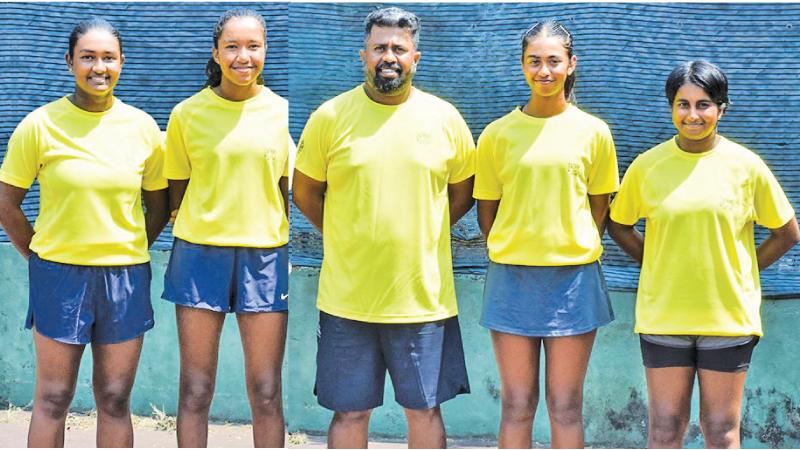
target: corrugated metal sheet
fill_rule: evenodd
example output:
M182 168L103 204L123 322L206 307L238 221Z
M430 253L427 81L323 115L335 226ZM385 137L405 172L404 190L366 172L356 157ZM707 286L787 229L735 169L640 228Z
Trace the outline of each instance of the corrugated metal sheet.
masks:
M622 172L636 155L675 134L662 88L667 75L677 63L703 57L721 66L729 75L732 107L720 125L721 133L751 148L766 160L783 185L796 209L800 210L800 95L800 4L740 3L658 3L506 3L436 4L406 4L423 20L420 48L423 54L415 81L419 87L455 103L477 137L488 123L527 101L529 91L519 68L519 37L536 21L556 17L573 32L579 61L576 93L580 107L608 121L615 138ZM309 113L325 100L363 81L357 50L362 46L362 22L367 13L381 4L294 4L290 5L291 30L290 129L297 140ZM473 211L454 230L454 257L457 271L483 273L486 259ZM786 296L800 294L800 248L796 248L763 275L765 295ZM635 290L639 269L606 237L604 265L610 288ZM319 237L295 210L293 217L294 264L318 265L322 256ZM766 235L766 230L758 229L759 240Z
M164 130L171 109L180 101L196 93L205 82L204 67L210 55L213 28L218 18L225 10L241 6L256 10L264 16L268 29L268 54L264 72L267 85L281 96L288 97L288 4L263 2L253 3L191 2L139 2L135 3L0 3L0 130L0 158L4 156L8 139L16 126L28 112L73 91L73 77L67 70L64 60L70 31L77 22L96 15L108 20L120 30L126 62L115 94L122 100L151 114ZM38 213L39 189L36 183L25 199L23 209L32 221ZM154 247L164 249L170 248L172 236L167 229ZM0 241L8 241L0 229Z

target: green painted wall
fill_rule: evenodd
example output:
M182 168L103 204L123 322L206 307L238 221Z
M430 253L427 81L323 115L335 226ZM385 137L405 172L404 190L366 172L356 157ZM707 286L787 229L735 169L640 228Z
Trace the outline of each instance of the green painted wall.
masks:
M634 294L614 292L611 297L618 320L599 332L586 383L585 420L589 445L605 447L641 447L645 444L646 416L646 391L637 338L632 332ZM743 429L743 447L800 447L800 361L795 357L797 345L786 337L794 336L800 320L800 299L792 300L766 301L762 309L767 334L756 349L746 388ZM456 287L460 302L460 317L473 393L444 404L443 409L450 436L493 436L497 429L500 409L499 392L500 386L487 331L477 325L483 284L482 276L456 275ZM318 269L296 268L291 275L291 307L287 356L284 371L284 400L289 430L325 431L332 414L318 406L312 393L315 365L317 311L314 306ZM24 261L9 244L0 244L0 330L0 338L7 348L0 356L0 401L22 406L29 405L33 394L34 368L32 340L23 323L27 307L27 271ZM133 410L139 414L150 414L150 403L174 415L177 403L178 353L173 306L159 299L168 253L153 252L153 291L156 328L147 334L133 397ZM222 336L217 392L212 408L212 416L222 419L244 421L250 418L245 394L242 355L235 320L229 319ZM389 382L384 406L374 411L371 432L383 435L403 435L406 429L401 409L394 403ZM90 351L86 351L73 410L92 409ZM548 442L547 416L541 400L533 436L537 442ZM695 393L692 423L687 441L688 447L702 447L697 420L697 397Z

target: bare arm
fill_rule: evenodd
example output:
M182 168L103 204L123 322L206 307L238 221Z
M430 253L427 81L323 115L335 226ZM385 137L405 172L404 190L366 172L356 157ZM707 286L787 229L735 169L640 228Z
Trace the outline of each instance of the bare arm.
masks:
M588 195L590 209L600 237L602 239L607 225L610 201L610 194L602 194L598 195Z
M284 206L284 210L288 221L290 216L289 193L289 181L288 177L281 177L278 184L283 198Z
M770 229L770 234L757 248L756 253L759 271L768 267L776 261L793 247L800 241L800 230L795 216L784 225L776 229Z
M169 215L168 202L169 202L168 189L162 189L153 191L143 190L143 198L145 209L145 226L148 242L148 247L152 246L165 226L169 219Z
M295 169L293 180L292 190L294 203L312 224L322 233L323 231L323 218L325 195L327 188L327 183L318 181Z
M30 243L34 233L32 226L25 216L21 208L22 202L28 190L24 189L0 182L0 223L14 246L26 260L31 256Z
M169 219L172 223L176 219L178 211L182 203L183 198L189 182L189 179L183 180L172 180L168 180L169 186L169 206L170 214Z
M642 234L631 225L625 225L609 220L608 223L608 232L611 237L620 247L624 251L641 265L643 260L644 240Z
M450 215L450 225L453 226L463 215L467 213L474 204L474 200L472 196L474 181L474 175L467 179L457 183L452 184L448 184L449 209Z
M500 203L500 200L477 200L477 216L479 227L484 237L487 239L496 218Z

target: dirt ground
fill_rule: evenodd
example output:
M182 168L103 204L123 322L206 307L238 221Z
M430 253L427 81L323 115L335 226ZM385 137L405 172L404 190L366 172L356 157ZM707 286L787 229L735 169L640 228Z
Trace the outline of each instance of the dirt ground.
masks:
M176 447L175 426L175 418L163 414L156 410L151 417L134 416L135 447L147 448L158 447ZM5 410L0 410L0 448L17 447L25 447L31 412L13 407ZM231 423L212 423L209 427L209 447L220 447L235 448L252 447L251 432L250 425ZM72 414L68 416L66 427L65 446L69 448L95 446L95 414ZM286 435L287 448L326 448L326 437L297 433ZM485 448L493 446L494 442L485 442L477 440L448 440L448 446L452 448ZM406 442L386 440L370 440L369 448L407 448Z

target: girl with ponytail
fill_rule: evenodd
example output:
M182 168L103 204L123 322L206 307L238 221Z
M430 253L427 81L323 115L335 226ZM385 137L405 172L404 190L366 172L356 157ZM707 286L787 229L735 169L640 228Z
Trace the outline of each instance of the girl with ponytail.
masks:
M281 371L286 335L288 300L288 103L265 86L261 75L266 55L266 25L261 15L252 10L236 9L225 12L214 28L212 55L206 67L207 81L204 89L175 107L168 122L165 174L170 184L170 205L175 222L173 232L175 240L165 277L163 298L175 303L180 350L180 390L177 423L178 446L203 447L207 445L208 415L214 391L220 335L227 313L235 313L243 345L246 383L252 412L255 447L282 447L284 443L284 420L281 401Z
M529 102L490 124L479 138L474 195L478 202L478 221L487 241L490 262L486 277L481 324L490 329L502 384L502 410L498 447L530 448L533 419L539 398L539 360L542 347L546 357L546 394L553 448L583 448L582 396L583 384L597 328L613 321L613 314L599 263L610 195L619 185L614 143L607 124L573 105L576 63L571 33L557 21L535 23L522 37L521 69L530 88Z

